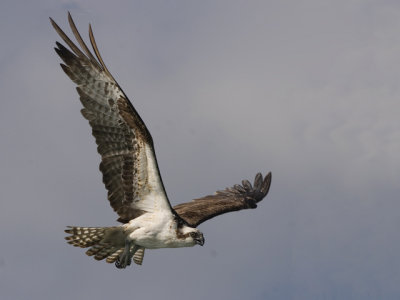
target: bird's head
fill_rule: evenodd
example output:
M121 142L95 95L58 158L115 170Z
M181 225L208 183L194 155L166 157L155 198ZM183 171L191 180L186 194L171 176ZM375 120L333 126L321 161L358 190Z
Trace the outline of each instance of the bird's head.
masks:
M196 245L197 244L201 246L205 245L204 244L204 238L203 233L198 230L198 229L186 226L183 226L181 229L181 233L182 237L184 237L186 241L190 242L192 245Z
M204 245L204 238L203 233L196 229L196 231L190 232L190 235L194 242L199 245L202 246Z

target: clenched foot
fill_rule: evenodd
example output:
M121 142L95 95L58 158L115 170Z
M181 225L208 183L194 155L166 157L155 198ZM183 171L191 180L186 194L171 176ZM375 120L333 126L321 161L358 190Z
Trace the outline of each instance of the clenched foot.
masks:
M127 265L128 267L131 263L131 260L133 255L130 248L131 248L132 242L127 239L125 241L125 246L124 250L117 259L115 263L115 266L120 269L126 268Z
M120 269L124 269L125 268L131 264L131 258L129 253L127 254L125 254L125 250L117 259L115 263L115 266Z

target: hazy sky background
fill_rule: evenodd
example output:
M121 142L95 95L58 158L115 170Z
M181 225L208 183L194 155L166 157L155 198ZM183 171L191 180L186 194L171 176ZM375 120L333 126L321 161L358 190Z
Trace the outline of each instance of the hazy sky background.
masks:
M400 299L400 185L400 2L386 0L198 1L52 1L4 1L0 2L0 148L0 299L191 299ZM146 251L143 265L120 270L86 256L83 250L65 244L63 231L66 225L101 226L115 225L116 215L109 206L98 166L100 160L88 125L78 112L81 108L74 85L62 71L53 48L60 39L49 23L49 15L70 34L66 17L69 9L86 40L88 23L92 22L96 39L106 63L145 121L154 138L159 165L170 200L174 205L253 178L258 171L274 173L270 193L257 209L224 215L200 225L206 240L205 247Z

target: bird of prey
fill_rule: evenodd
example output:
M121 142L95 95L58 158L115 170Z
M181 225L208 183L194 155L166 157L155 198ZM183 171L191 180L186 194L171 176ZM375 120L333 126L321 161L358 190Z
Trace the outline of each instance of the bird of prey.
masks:
M89 37L95 56L90 51L78 31L70 14L68 13L69 24L80 48L71 40L50 17L51 24L70 49L57 42L55 50L63 61L61 67L71 80L75 83L83 108L81 112L84 118L88 120L97 145L97 150L101 157L100 170L103 176L103 181L108 192L108 199L112 207L119 216L120 226L106 227L82 227L68 226L66 240L75 247L89 248L86 253L98 260L106 259L107 263L115 263L117 268L126 268L133 260L138 266L142 264L145 249L188 247L205 244L203 234L196 227L203 222L218 215L233 211L257 207L256 203L262 200L268 193L271 181L271 172L264 177L259 172L255 177L253 186L248 180L243 180L241 185L237 184L232 187L198 199L172 207L168 199L158 168L152 137L145 124L104 63L96 44L90 24L89 25Z

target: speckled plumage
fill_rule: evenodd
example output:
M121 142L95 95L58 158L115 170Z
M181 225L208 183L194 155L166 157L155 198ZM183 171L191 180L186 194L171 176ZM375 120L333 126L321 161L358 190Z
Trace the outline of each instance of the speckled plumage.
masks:
M100 170L103 175L103 181L107 190L109 203L119 216L118 220L123 225L111 227L77 227L71 226L65 231L70 235L65 238L73 246L85 248L90 247L86 254L98 260L106 259L109 263L116 262L117 267L123 268L130 264L131 258L137 264L142 264L145 248L188 247L197 244L203 245L204 241L203 234L194 227L215 216L232 211L256 207L256 203L262 200L268 192L271 181L271 172L264 177L257 173L253 187L248 181L212 195L181 204L172 208L166 194L159 171L151 135L141 118L104 63L96 44L90 24L89 26L89 37L95 55L93 55L81 37L69 13L68 18L71 29L80 47L74 44L55 22L50 18L52 25L71 51L58 42L55 50L64 62L61 66L64 71L75 84L83 108L81 112L90 125L97 145L97 150L101 157Z

